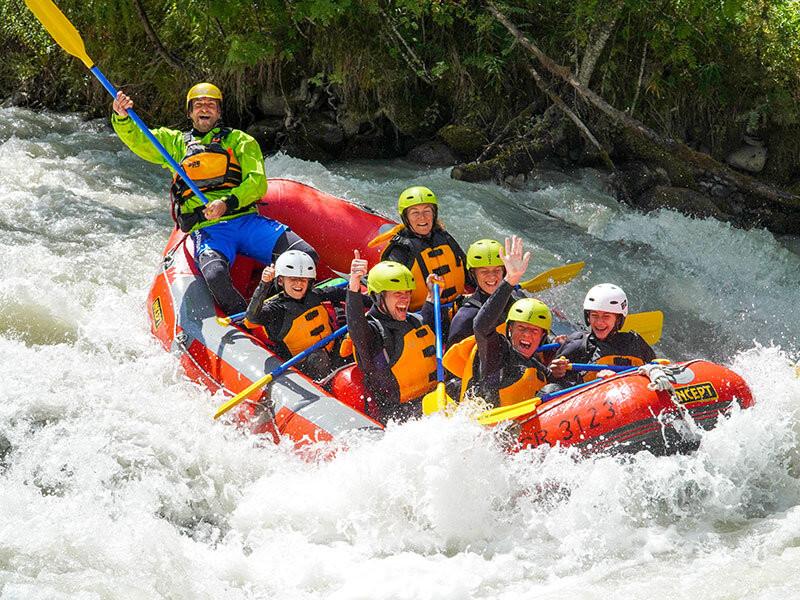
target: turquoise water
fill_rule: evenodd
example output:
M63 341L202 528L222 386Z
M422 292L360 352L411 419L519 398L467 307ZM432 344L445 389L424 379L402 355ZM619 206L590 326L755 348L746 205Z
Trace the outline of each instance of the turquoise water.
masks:
M538 173L519 191L453 181L445 170L425 170L397 160L326 166L281 155L267 158L268 175L294 178L391 214L398 192L417 182L437 190L447 227L465 247L474 239L520 233L534 254L529 276L566 261L587 260L587 270L575 281L542 296L578 321L586 288L607 280L626 288L634 311L662 309L667 317L659 352L674 359L704 357L726 363L748 380L759 404L706 433L697 454L656 459L648 454L582 459L562 450L537 449L509 457L489 434L465 419L433 419L390 428L382 441L349 440L350 450L325 463L305 463L290 448L246 435L210 417L221 400L186 379L176 357L165 353L149 333L144 301L170 229L165 173L128 153L103 122L84 122L78 117L0 108L0 263L0 355L5 373L0 395L0 597L5 598L564 598L798 598L800 541L799 379L792 374L800 331L795 315L800 273L796 239L777 240L763 229L748 232L666 211L644 215L628 210L606 194L597 173Z

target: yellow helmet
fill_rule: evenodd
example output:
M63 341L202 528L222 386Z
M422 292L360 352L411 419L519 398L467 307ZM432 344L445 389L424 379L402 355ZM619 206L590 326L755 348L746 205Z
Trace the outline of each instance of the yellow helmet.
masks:
M438 209L438 201L436 196L429 188L422 186L416 186L405 189L400 195L398 202L398 213L402 216L405 210L410 207L421 204L431 204Z
M503 249L500 243L494 240L486 239L482 239L472 244L469 248L466 255L466 264L467 268L504 266L501 256Z
M409 269L402 264L392 261L382 261L370 269L367 279L367 288L369 293L380 293L386 291L401 291L414 290L417 286L413 275Z
M194 85L188 92L186 98L186 109L188 112L191 100L204 97L216 99L221 103L223 99L223 95L220 89L214 84L206 82L202 82Z
M550 309L542 301L532 298L523 298L514 302L509 310L506 322L507 326L512 321L522 322L537 326L549 333L552 325L552 315Z

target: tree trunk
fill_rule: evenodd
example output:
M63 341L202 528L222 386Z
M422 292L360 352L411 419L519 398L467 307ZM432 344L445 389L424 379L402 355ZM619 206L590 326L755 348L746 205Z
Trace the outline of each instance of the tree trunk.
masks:
M664 137L624 112L616 109L589 88L567 68L557 63L538 48L492 3L488 3L488 9L508 30L523 47L534 56L546 71L569 86L576 94L594 110L591 125L612 131L615 158L641 161L653 168L663 170L673 187L690 189L701 194L711 194L711 200L738 226L762 225L778 233L800 233L800 197L770 186L750 176L734 170L705 154L698 152L675 140ZM459 165L453 169L452 176L472 181L489 178L502 179L507 175L515 175L533 161L542 159L546 153L542 141L547 139L546 132L540 131L532 147L527 147L524 141L516 142L502 151L493 159L480 164ZM580 69L591 75L586 57ZM637 199L628 196L627 200L636 205ZM562 104L568 104L561 95Z
M583 85L588 87L598 61L605 48L607 43L619 17L622 6L622 2L617 0L610 9L610 18L603 22L594 26L589 36L589 41L578 71L578 79Z
M197 73L195 69L186 65L182 60L168 50L166 48L160 40L153 27L145 10L142 0L132 0L146 34L154 46L157 53L170 65L178 71L189 71L192 75L196 77Z

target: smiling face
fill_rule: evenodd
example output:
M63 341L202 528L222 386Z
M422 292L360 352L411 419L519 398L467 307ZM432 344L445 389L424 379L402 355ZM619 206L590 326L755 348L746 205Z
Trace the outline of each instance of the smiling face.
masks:
M385 312L395 320L402 321L406 319L412 295L411 289L401 291L389 291L383 292L383 301L385 308Z
M278 278L278 283L289 297L296 300L302 299L305 295L309 287L310 279L297 277L282 276Z
M527 359L531 357L540 345L546 333L545 329L524 322L514 321L509 323L510 331L510 338L513 349Z
M619 314L602 311L588 311L588 321L592 331L598 340L604 340L616 330Z
M476 267L472 269L478 286L481 290L488 294L492 294L497 288L502 281L504 276L504 268L501 266L491 266L487 267Z
M434 225L434 210L431 204L420 204L409 207L406 211L405 216L411 229L414 233L420 236L426 236L430 234Z
M221 106L218 100L213 98L201 97L202 98L193 99L190 106L189 115L195 129L204 134L214 128L221 116Z

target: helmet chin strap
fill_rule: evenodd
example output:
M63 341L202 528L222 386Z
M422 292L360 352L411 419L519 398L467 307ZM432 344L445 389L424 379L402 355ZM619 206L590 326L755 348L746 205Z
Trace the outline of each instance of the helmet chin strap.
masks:
M376 306L380 312L388 316L391 316L388 311L386 305L384 295L385 297L385 292L381 292L374 294L373 300Z

